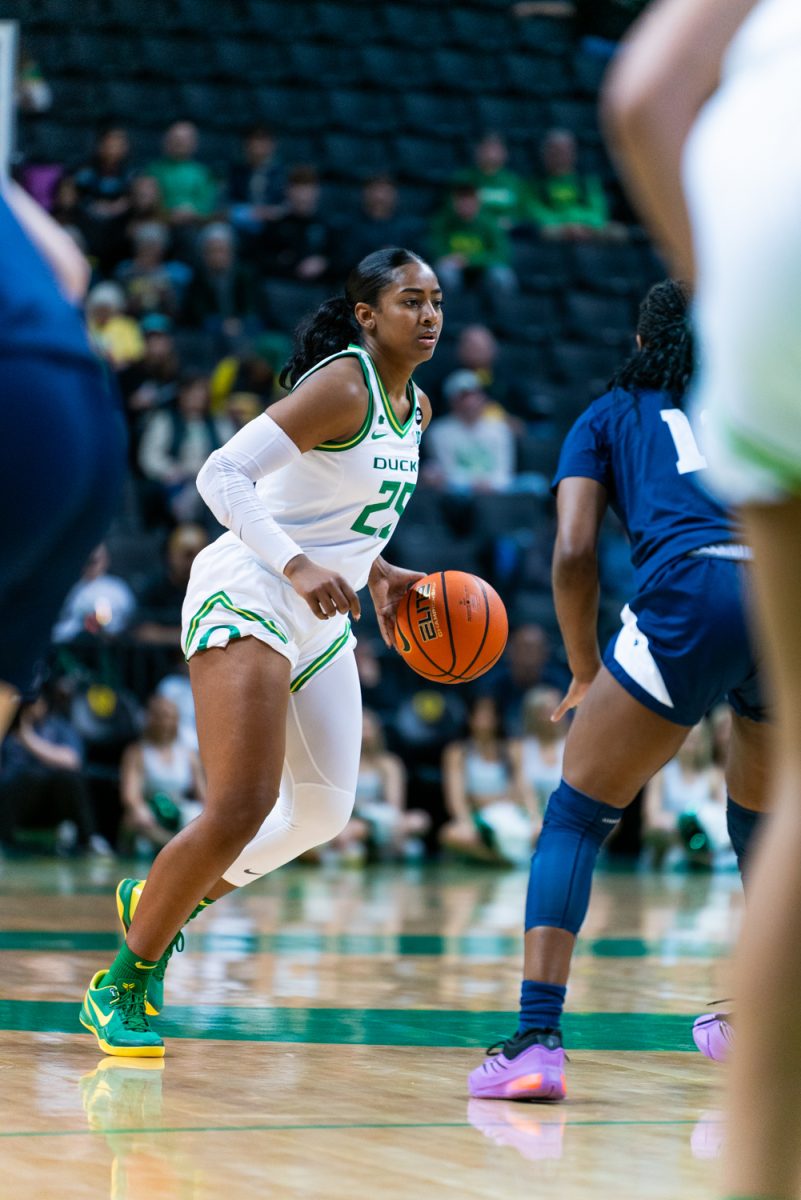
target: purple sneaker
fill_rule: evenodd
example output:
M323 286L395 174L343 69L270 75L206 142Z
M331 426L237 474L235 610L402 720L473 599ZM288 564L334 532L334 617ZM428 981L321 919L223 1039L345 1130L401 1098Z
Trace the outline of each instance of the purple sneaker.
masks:
M706 1057L717 1062L724 1062L728 1059L733 1043L733 1029L730 1013L714 1013L698 1017L693 1024L693 1039L698 1050Z
M468 1083L469 1093L473 1098L539 1101L560 1101L566 1096L566 1084L564 1070L565 1057L560 1032L555 1030L530 1030L490 1047L483 1063L470 1074Z

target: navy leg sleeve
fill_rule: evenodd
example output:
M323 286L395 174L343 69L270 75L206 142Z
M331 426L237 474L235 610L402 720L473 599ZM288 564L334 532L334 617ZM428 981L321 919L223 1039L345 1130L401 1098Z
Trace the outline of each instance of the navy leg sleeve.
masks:
M620 821L620 810L596 801L573 788L563 779L550 798L536 849L532 858L526 908L526 930L539 926L552 926L577 934L584 920L589 903L592 875L600 846Z

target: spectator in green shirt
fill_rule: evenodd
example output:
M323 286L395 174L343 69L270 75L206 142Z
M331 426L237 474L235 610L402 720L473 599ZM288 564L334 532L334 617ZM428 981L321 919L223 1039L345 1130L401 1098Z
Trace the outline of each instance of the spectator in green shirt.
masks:
M432 255L444 290L485 282L492 287L508 291L516 290L517 280L511 264L511 252L507 237L497 218L482 210L479 194L475 186L466 182L453 185L448 203L433 220L430 236Z
M472 184L477 190L483 212L495 218L504 230L509 230L526 219L527 187L522 177L515 172L507 169L508 148L504 139L498 133L488 133L477 143L474 153L474 167L459 178L459 182Z
M176 225L194 224L209 218L214 214L217 201L218 188L209 168L196 159L198 144L198 130L192 122L178 120L168 127L163 138L162 157L152 164L148 173L157 180L160 187L163 204L171 224Z
M597 176L580 173L577 167L577 145L575 136L568 130L552 129L547 134L540 147L543 172L532 184L529 208L530 219L539 227L542 236L559 239L580 240L607 236L610 229L608 206L601 182Z

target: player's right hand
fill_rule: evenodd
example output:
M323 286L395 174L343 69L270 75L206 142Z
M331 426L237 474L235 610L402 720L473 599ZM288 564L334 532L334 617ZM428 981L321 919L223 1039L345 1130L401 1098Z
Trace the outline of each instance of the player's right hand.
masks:
M591 686L592 680L586 681L579 681L574 676L566 694L551 716L551 721L556 723L568 712L578 707Z
M350 613L355 620L359 620L361 613L360 602L357 595L347 581L338 573L317 564L303 554L291 559L284 569L284 573L294 589L306 602L315 616L321 620L326 620L338 613Z

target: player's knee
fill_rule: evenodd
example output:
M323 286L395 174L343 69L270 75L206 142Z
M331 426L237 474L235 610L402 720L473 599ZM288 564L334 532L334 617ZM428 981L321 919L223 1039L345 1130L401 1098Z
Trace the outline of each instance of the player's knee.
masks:
M354 799L353 792L320 785L301 785L297 788L296 803L297 810L303 813L301 820L303 825L314 835L315 841L311 844L318 845L331 841L344 831L352 814Z
M206 823L214 827L215 844L233 852L235 858L243 846L255 837L276 802L277 794L275 790L261 787L244 790L214 806L213 810L208 807L204 810L203 818Z
M543 833L563 832L583 837L599 846L618 824L621 816L620 810L596 800L579 791L562 779L559 786L550 798L544 816Z

